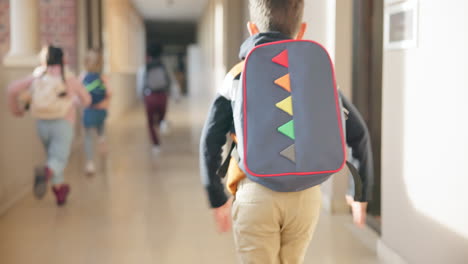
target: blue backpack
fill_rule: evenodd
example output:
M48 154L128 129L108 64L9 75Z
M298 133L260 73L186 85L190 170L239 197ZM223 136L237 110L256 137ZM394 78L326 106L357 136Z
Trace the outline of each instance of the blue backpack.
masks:
M91 105L95 105L103 101L106 97L106 88L103 82L99 73L87 73L84 78L83 80L83 84L87 90L90 94L92 99Z
M300 191L322 183L332 175L343 169L346 164L346 146L344 126L344 115L336 85L334 67L329 55L323 46L313 41L287 40L264 44L253 49L246 58L240 79L239 89L234 95L233 105L234 125L236 133L239 168L252 180L275 191L284 192ZM354 167L350 168L355 180L356 195L360 195L361 181Z

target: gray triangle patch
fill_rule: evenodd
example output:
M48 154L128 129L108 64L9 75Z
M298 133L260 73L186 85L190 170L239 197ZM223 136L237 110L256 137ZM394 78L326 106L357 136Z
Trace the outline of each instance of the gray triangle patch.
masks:
M285 149L281 152L280 153L282 156L286 158L295 163L296 162L295 157L295 146L294 144Z

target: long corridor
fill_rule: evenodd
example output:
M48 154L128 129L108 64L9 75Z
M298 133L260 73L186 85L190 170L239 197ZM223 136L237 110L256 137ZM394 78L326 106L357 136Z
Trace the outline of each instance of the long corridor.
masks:
M72 191L67 207L57 208L50 191L44 200L36 201L30 193L0 218L0 264L147 264L151 263L166 264L198 263L203 264L232 264L237 263L231 234L218 234L215 229L213 218L207 207L205 194L200 182L198 170L198 139L206 109L187 101L171 105L169 118L172 128L171 133L163 138L163 152L158 156L152 155L148 140L145 119L141 109L128 114L123 118L114 122L108 129L108 155L99 158L97 175L90 177L83 173L83 155L78 141L66 174L72 186ZM379 263L375 253L376 235L366 231L358 231L351 223L350 216L331 216L324 211L313 241L308 252L305 263L332 264L364 264Z

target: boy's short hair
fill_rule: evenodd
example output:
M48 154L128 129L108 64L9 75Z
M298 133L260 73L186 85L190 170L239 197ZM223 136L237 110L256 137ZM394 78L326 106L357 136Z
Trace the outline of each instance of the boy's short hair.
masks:
M97 50L89 50L86 55L85 58L85 67L86 71L91 72L99 73L102 71L103 65L103 59L101 54L102 53Z
M291 37L298 32L303 17L304 7L304 0L250 0L250 13L253 24L254 22L261 32L270 31L278 31Z

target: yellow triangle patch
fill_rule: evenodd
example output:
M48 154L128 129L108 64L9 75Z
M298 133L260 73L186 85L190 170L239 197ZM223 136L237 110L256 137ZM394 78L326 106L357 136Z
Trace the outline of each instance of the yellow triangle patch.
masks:
M278 85L284 89L289 92L291 92L290 78L290 74L289 73L274 81L274 83Z
M290 96L288 97L282 101L276 104L276 108L277 107L292 116L293 116L293 110L292 97Z

